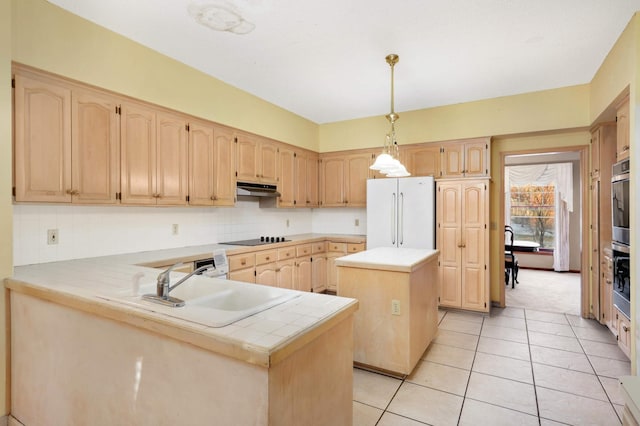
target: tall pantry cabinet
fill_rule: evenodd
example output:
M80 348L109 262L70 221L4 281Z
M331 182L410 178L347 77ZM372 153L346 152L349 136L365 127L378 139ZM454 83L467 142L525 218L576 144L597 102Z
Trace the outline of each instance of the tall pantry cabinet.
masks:
M489 237L488 233L489 203L488 179L437 180L436 203L436 246L440 251L439 271L440 275L440 291L439 302L440 306L459 308L485 312L489 312Z

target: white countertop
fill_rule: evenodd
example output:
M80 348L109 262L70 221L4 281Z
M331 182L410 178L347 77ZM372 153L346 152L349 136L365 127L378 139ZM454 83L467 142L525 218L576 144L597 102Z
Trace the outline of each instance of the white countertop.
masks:
M373 249L367 250L357 253L341 257L336 259L336 265L358 268L386 270L404 272L410 272L423 263L428 261L437 259L439 251L434 249L422 249L402 248L380 247Z
M189 306L174 308L148 302L141 307L114 300L117 295L133 295L135 277L140 277L139 286L154 285L160 270L137 265L168 261L167 265L177 259L207 257L216 249L224 248L230 251L240 247L213 244L209 245L65 261L15 267L12 281L8 285L11 289L51 300L90 312L111 312L108 316L125 320L132 314L144 320L131 320L138 325L150 320L158 321L165 325L173 325L192 334L205 335L216 341L210 346L216 348L223 347L225 354L259 364L269 365L271 355L340 313L355 308L358 302L354 299L322 294L300 292L298 297L224 327L214 328L181 318L180 311L190 309ZM215 279L194 275L192 284L205 283ZM185 273L171 272L171 282L175 283ZM256 284L233 282L241 286L255 286ZM295 242L306 241L302 236L296 236ZM311 238L323 238L314 233Z

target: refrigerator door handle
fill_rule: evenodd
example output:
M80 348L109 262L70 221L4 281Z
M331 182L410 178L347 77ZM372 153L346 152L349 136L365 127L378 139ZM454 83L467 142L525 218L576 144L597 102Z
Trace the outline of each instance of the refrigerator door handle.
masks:
M398 234L399 242L400 245L403 245L404 237L404 193L402 192L400 193L399 214L398 212L399 220L399 230Z
M392 195L391 212L392 210L391 219L390 229L391 233L391 241L394 246L396 243L396 226L397 222L396 217L396 195L395 191Z

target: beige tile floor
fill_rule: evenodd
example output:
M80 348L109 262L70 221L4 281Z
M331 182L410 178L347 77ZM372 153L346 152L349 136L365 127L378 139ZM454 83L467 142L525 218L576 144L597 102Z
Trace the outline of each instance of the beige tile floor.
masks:
M619 391L617 377L630 374L630 362L618 348L614 336L594 320L586 320L574 315L511 307L503 309L493 309L491 316L453 311L440 311L439 333L411 374L403 379L354 368L354 426L473 425L619 425L624 402Z

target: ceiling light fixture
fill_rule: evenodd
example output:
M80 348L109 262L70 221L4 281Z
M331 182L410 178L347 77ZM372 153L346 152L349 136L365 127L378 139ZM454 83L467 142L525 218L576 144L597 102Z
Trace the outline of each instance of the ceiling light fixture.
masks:
M399 119L399 115L394 112L394 66L399 60L399 56L395 54L388 54L385 59L391 68L391 111L386 116L391 125L390 133L387 133L381 154L377 157L373 165L370 166L370 169L378 171L388 177L405 177L410 175L405 166L400 163L399 158L399 148L396 137L395 126L395 122Z
M210 4L201 5L195 4L190 4L188 8L190 15L200 24L217 31L239 34L246 34L251 32L255 28L254 24L245 20L240 11L232 4L225 1L218 0Z

